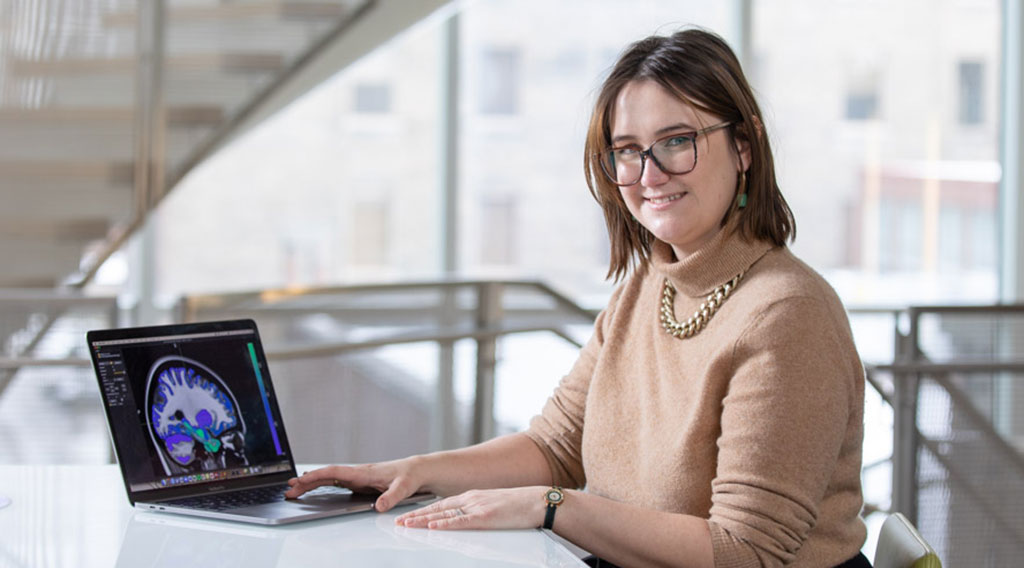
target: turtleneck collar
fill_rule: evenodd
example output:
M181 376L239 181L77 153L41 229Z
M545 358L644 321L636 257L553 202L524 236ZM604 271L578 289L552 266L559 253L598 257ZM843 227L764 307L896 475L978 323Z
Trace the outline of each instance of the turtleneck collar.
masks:
M697 297L707 295L716 287L730 280L738 274L746 271L769 250L774 246L771 242L757 240L745 242L738 230L737 215L706 244L684 260L677 260L670 245L662 241L655 239L651 249L651 265L654 271L669 279L679 292L690 297Z

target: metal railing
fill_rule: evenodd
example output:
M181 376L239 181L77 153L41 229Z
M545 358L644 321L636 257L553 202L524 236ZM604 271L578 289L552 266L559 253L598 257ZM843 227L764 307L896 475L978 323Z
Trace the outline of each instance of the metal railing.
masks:
M1024 554L1024 458L1021 441L1024 437L1024 322L1024 305L915 307L893 311L894 362L866 365L868 381L893 409L892 508L909 516L949 565L1010 565Z
M475 376L470 443L483 441L495 436L494 399L498 340L504 336L547 331L579 348L583 345L568 328L572 323L590 325L596 315L540 281L507 280L503 281L446 280L318 288L286 289L211 295L197 295L183 298L178 307L178 319L182 321L244 317L258 318L261 327L276 335L276 346L267 352L270 360L290 360L328 357L385 346L427 342L436 343L439 349L436 400L440 425L436 447L449 448L458 446L453 378L454 368L454 344L461 340L472 340L476 346ZM316 338L311 346L309 336L292 345L276 328L281 321L292 322L303 315L326 316L345 325L334 333L342 337Z

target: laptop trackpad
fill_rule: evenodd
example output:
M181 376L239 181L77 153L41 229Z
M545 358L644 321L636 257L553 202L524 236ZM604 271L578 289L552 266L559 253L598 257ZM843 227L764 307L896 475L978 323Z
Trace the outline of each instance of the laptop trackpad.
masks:
M225 511L231 514L256 517L276 518L289 517L304 514L313 514L331 512L355 512L372 510L376 499L376 495L366 495L340 492L308 495L298 499L293 499L249 506Z
M353 508L357 510L363 510L361 508L372 509L380 493L373 494L355 493L344 491L319 493L315 492L311 493L297 499L286 500L286 502L300 505L304 507L310 507L317 508L321 507L332 508L337 508L341 506Z

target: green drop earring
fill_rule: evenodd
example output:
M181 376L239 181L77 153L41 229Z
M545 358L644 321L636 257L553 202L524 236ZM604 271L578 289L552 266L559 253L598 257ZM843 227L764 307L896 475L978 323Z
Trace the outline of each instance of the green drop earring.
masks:
M746 189L746 172L742 170L739 182L739 194L737 200L737 208L742 209L746 207L748 199Z

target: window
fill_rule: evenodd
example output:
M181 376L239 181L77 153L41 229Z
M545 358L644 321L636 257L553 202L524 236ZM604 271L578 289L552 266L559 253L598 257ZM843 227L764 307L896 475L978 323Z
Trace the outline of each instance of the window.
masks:
M922 243L920 237L922 230L922 213L920 204L911 199L883 198L880 205L880 263L883 270L891 272L902 272L918 270L922 268Z
M485 265L500 265L504 266L517 264L518 256L516 221L517 215L515 198L509 195L496 196L490 195L483 197L481 205L481 225L480 229L481 257L481 263Z
M964 226L965 222L962 209L946 205L941 210L939 220L939 244L938 248L939 254L939 269L944 272L953 272L963 268L965 244Z
M878 106L878 100L877 95L873 92L859 91L847 93L845 115L848 120L867 120L877 118Z
M967 256L966 265L971 269L991 272L998 263L997 250L990 244L997 241L997 229L991 218L991 208L978 208L971 211L967 220L969 224L968 230L969 248L966 252Z
M512 48L486 48L483 52L479 77L479 109L482 114L515 114L519 111L518 92L520 68L520 59L519 50Z
M355 93L354 110L358 113L387 113L391 111L391 92L390 85L383 83L363 83L355 86Z
M845 101L844 117L848 120L870 120L879 118L879 89L880 81L878 75L872 72L866 72L855 76L848 84Z
M351 265L385 265L389 263L389 209L384 200L379 201L358 201L352 204L350 224L351 228L349 243Z
M981 124L983 120L983 63L975 61L961 61L958 68L959 90L959 123L966 125L974 125Z

